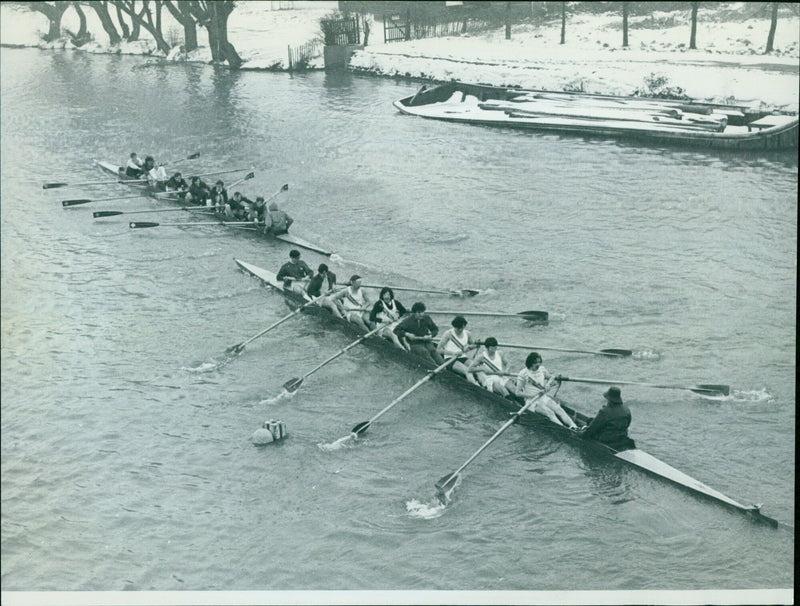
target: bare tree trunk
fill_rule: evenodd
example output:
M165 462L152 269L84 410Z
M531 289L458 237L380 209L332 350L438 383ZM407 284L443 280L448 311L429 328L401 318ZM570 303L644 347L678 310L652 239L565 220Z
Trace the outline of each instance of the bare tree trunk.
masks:
M131 40L131 31L128 26L124 19L121 9L117 5L116 10L117 19L121 29L122 33L122 37L127 40Z
M623 40L622 47L628 47L628 24L629 2L622 2L623 22Z
M227 20L234 8L235 4L233 0L192 0L189 4L193 14L198 23L207 29L210 49L214 61L227 61L232 70L237 70L241 67L242 61L235 48L229 41L227 35Z
M74 34L68 30L66 30L69 34L73 42L76 46L80 46L86 43L89 39L86 16L81 7L79 2L75 1L72 4L79 18L79 28L78 33Z
M366 47L368 43L368 40L370 32L370 28L369 21L367 15L362 15L362 21L364 33L364 37L363 44Z
M774 40L776 31L778 15L778 2L772 2L771 18L771 22L765 53L771 53L774 49Z
M565 36L566 14L566 2L561 2L561 33L560 44L565 44Z
M149 0L145 0L143 4L144 6L141 12L137 14L135 11L135 0L115 0L111 3L118 7L133 19L134 24L138 24L151 34L156 43L158 50L166 54L170 51L171 47L165 40L161 31L160 27L157 27L158 19L154 22L153 16L149 6ZM157 6L157 13L160 9Z
M102 2L97 1L93 2L88 3L96 12L101 22L103 28L108 35L110 44L113 45L119 44L121 38L109 14L108 9L107 2L103 1Z
M511 1L506 2L505 27L505 39L510 41L511 37Z
M59 0L51 4L46 2L33 2L25 4L29 9L43 14L48 18L49 22L48 34L44 37L45 41L54 41L61 37L61 23L63 15L72 2L65 0Z
M183 26L184 32L184 50L188 53L198 49L196 22L193 16L186 0L179 0L175 6L170 0L166 0L165 5L176 20Z
M697 19L698 8L699 2L691 2L691 27L690 42L689 49L696 49L696 41Z

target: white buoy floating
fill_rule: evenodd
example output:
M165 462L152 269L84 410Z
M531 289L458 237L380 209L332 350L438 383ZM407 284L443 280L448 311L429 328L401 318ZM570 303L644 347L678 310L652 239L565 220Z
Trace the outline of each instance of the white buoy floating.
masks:
M287 435L286 427L284 421L271 420L263 422L263 426L255 431L251 439L254 444L259 446L264 445L281 440Z

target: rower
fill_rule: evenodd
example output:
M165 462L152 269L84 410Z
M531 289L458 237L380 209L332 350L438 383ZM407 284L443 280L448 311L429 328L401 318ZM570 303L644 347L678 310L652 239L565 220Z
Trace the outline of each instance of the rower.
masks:
M588 425L580 430L580 436L601 442L616 450L627 450L636 448L634 441L628 437L628 429L632 418L630 410L622 401L620 388L612 385L603 395L607 402L600 410L596 416L590 421Z
M553 382L558 380L542 364L542 356L537 352L532 352L526 357L525 366L518 374L516 378L515 391L516 395L525 399L526 403L532 398L538 398L533 410L548 417L554 423L575 430L577 426L574 421L555 400L548 395L539 397L542 392L547 390Z
M265 231L270 233L273 235L279 235L288 233L289 228L293 222L293 219L285 212L279 209L277 203L273 202L269 204L268 213L267 211L265 218Z
M424 357L429 357L439 366L445 361L437 351L432 339L438 334L438 327L426 312L426 308L423 302L415 302L412 306L410 315L406 317L395 327L394 332L399 338L402 343L406 343L410 351Z
M350 277L347 287L332 296L331 300L339 306L343 317L366 331L370 331L369 318L366 310L369 306L370 302L364 290L361 286L361 276L355 274Z
M181 172L177 171L166 183L166 187L168 191L184 191L188 190L188 184L182 176Z
M126 165L125 171L125 175L132 178L137 179L141 177L143 173L142 167L143 165L141 160L140 160L135 152L132 152L128 161Z
M209 193L211 205L215 207L215 212L219 213L223 213L228 202L228 196L227 191L224 186L224 182L221 180L217 180L213 188Z
M206 183L201 180L199 176L193 176L190 181L189 192L186 200L198 205L207 205L207 200L209 199L210 191Z
M165 191L166 187L166 183L169 178L163 165L156 166L152 156L148 156L145 160L145 163L143 169L150 187L158 191Z
M392 341L399 348L408 351L408 347L403 344L394 332L389 325L396 321L408 313L400 301L396 300L393 291L390 287L383 287L380 292L379 298L374 305L370 313L369 318L370 325L382 325L383 327L377 334L382 337Z
M337 317L341 318L343 317L337 305L332 301L330 296L335 289L336 281L336 275L330 271L327 265L323 263L318 266L318 271L311 279L306 287L306 293L309 297L314 298L322 297L317 301L317 305L330 311Z
M489 391L505 396L510 395L511 380L502 375L507 365L504 355L498 349L498 341L493 337L489 337L483 341L484 350L478 353L466 369L470 372L474 372L480 384Z
M286 263L282 265L275 279L284 282L284 288L290 290L303 294L304 292L303 286L297 281L311 276L313 272L305 262L300 259L301 255L300 251L292 249L289 254L290 260Z
M445 331L437 347L437 351L441 356L449 358L456 356L458 360L451 365L451 369L466 377L470 383L478 384L473 374L468 372L466 363L468 359L466 354L468 351L476 349L478 345L470 332L466 330L467 320L462 316L456 316L451 322L452 328Z
M247 216L245 220L252 221L258 225L263 225L265 221L265 217L267 210L263 196L257 196L256 201L252 204L248 199L247 210Z
M232 198L228 199L223 212L226 219L242 219L246 217L248 208L250 207L251 201L238 191L233 194Z

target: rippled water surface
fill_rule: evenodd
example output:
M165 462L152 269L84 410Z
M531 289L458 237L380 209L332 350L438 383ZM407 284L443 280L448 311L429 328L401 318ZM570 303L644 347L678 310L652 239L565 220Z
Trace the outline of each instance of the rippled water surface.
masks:
M624 387L634 418L631 432L641 448L744 503L764 502L764 512L791 526L794 518L797 163L791 156L742 157L446 124L399 115L390 103L416 89L412 83L334 75L232 74L205 66L144 66L141 59L2 49L2 588L6 590L277 590L314 589L563 590L763 589L793 587L793 530L770 528L529 427L514 425L468 468L448 507L437 507L433 484L476 451L508 417L503 411L436 381L419 389L380 419L358 443L325 449L421 378L420 372L358 346L314 375L291 397L277 397L286 379L303 374L350 341L310 316L293 319L253 343L235 360L221 366L223 351L288 313L282 299L235 269L234 256L274 270L287 258L289 248L216 227L129 229L126 220L189 221L184 213L139 214L92 221L92 210L161 209L165 205L145 198L101 202L62 209L61 200L127 195L120 185L41 189L44 181L102 181L92 159L123 161L131 150L169 160L202 152L184 173L255 167L256 177L238 187L251 197L291 185L278 199L295 219L294 233L338 251L331 268L344 279L356 271L372 282L435 288L468 287L484 291L472 300L402 293L407 305L421 296L431 310L548 311L553 321L543 328L503 318L471 318L470 327L478 336L558 348L635 350L633 358L613 359L545 351L545 365L553 372L580 377L684 385L729 383L732 396L706 400L689 391ZM559 395L590 415L602 404L603 386L566 382ZM286 422L289 439L260 449L249 441L254 430L269 417ZM516 367L527 352L506 351ZM305 252L312 266L324 258Z

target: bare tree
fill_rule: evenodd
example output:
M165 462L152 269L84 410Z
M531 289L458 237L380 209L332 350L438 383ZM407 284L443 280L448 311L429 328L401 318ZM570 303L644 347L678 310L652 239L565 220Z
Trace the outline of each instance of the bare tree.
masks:
M623 28L623 40L622 47L629 47L628 38L628 24L629 6L629 2L622 2Z
M771 22L765 52L765 54L774 51L774 40L776 31L778 15L778 2L772 2L771 13Z
M699 2L691 2L691 27L690 42L689 49L696 49L696 41L697 19L698 10Z
M566 2L561 2L561 33L560 44L565 44L565 37L566 15Z
M198 24L206 28L208 33L209 45L212 55L212 60L221 62L227 61L231 69L238 70L241 66L242 60L232 43L228 40L227 29L227 21L235 6L234 0L191 0L188 4Z
M72 4L79 18L79 29L77 33L74 33L67 29L64 30L69 34L72 42L76 46L80 46L87 42L90 38L87 28L87 21L86 16L78 1L72 2Z
M164 38L161 28L161 7L160 2L156 0L156 18L154 19L149 0L144 0L143 5L143 9L137 14L134 0L113 0L112 4L118 7L125 13L132 18L133 22L138 24L150 33L156 43L157 47L161 52L168 53L171 48Z
M109 14L107 1L94 1L87 4L95 10L101 22L102 27L107 34L111 45L119 44L121 38Z
M505 21L505 39L510 41L511 37L511 1L506 2Z
M128 26L124 18L124 16L120 8L117 6L115 6L116 12L117 20L120 26L122 33L122 37L127 40L132 41L136 39L131 37L131 30ZM137 36L138 38L138 31Z
M48 33L44 38L45 41L51 41L56 40L61 37L61 23L63 15L72 2L65 0L60 0L53 2L33 2L25 4L29 9L43 14L49 19L49 28Z
M173 2L170 0L166 0L164 4L176 20L183 26L184 34L184 50L188 53L193 51L198 48L196 21L191 11L188 0L180 0Z

